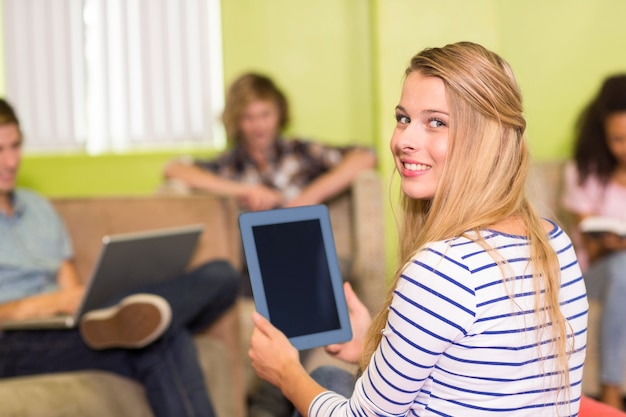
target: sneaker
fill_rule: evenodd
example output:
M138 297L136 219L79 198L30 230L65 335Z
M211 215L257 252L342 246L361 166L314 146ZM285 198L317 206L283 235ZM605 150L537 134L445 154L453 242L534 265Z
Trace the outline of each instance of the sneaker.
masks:
M121 348L141 348L151 343L163 334L171 322L171 309L167 301L161 296L149 294L136 294L124 298L117 305L107 308L94 310L85 314L81 319L79 327L84 342L92 349Z

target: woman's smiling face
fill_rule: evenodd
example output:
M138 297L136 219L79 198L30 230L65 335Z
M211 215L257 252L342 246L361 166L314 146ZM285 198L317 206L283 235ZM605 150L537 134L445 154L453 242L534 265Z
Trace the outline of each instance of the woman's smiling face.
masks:
M441 177L447 156L449 128L449 110L444 83L440 78L425 76L418 72L412 72L405 79L399 104L396 107L396 126L390 144L396 167L400 175L402 190L409 198L429 200L433 198Z

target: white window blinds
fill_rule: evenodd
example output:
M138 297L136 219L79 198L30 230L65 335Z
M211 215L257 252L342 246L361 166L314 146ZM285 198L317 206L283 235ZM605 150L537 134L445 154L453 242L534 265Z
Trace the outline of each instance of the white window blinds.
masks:
M3 0L4 56L7 99L16 107L26 138L26 149L44 151L84 150L92 154L151 148L161 148L198 143L220 147L224 140L219 118L223 105L223 86L219 0Z

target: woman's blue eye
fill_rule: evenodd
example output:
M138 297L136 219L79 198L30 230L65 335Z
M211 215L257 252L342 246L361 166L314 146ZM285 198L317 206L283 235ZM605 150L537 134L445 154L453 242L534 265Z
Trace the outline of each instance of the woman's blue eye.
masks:
M430 119L428 122L429 127L435 128L447 126L445 125L447 124L439 119L432 118L434 119Z
M396 120L398 123L407 124L411 121L409 117L402 115L396 115Z

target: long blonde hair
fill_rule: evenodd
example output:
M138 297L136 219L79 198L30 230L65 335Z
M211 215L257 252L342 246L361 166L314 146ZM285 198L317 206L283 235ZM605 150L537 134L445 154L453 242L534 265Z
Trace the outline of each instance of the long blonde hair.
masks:
M526 127L519 88L509 65L499 56L479 45L467 41L438 48L425 49L412 58L405 75L417 71L426 76L438 77L443 80L450 111L449 136L447 160L438 187L432 200L415 200L402 195L403 217L401 223L400 249L401 265L405 265L425 244L463 235L470 231L477 231L506 218L515 217L525 225L529 241L535 293L535 309L538 321L544 330L552 333L555 353L558 357L558 371L563 379L561 386L570 386L567 362L567 322L559 307L560 269L556 255L550 245L541 220L526 198L525 186L530 160L530 156L523 135ZM361 361L361 369L364 370L381 341L381 332L386 324L393 293L401 273L401 266L396 273L385 304L370 327ZM503 260L491 249L493 259L502 264ZM483 239L480 244L490 249Z

